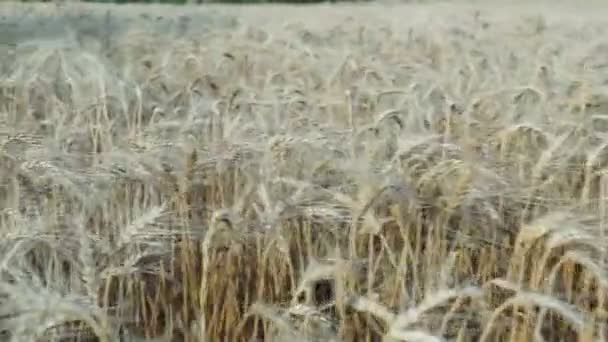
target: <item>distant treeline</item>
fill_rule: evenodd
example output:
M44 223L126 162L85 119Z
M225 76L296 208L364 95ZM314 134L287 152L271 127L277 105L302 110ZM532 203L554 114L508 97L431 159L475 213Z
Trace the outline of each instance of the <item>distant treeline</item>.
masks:
M311 3L334 2L360 2L373 1L371 0L80 0L86 2L113 3L123 4L126 3L162 3L167 4L208 3L212 2L219 3Z

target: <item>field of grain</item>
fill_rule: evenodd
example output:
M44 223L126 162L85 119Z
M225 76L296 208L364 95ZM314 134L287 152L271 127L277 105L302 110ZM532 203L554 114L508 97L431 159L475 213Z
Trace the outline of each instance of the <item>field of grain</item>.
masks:
M588 7L562 2L501 5L475 2L291 6L225 6L183 7L122 5L1 3L0 16L0 330L4 341L607 341L608 329L608 19L605 5L588 2Z

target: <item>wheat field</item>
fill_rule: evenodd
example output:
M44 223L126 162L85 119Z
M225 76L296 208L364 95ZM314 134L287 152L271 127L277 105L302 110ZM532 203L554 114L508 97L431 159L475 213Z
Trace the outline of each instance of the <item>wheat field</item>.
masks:
M170 7L157 5L27 4L2 2L0 10L0 329L3 341L579 341L607 341L608 329L608 206L608 20L605 5L565 3L379 3L355 5Z

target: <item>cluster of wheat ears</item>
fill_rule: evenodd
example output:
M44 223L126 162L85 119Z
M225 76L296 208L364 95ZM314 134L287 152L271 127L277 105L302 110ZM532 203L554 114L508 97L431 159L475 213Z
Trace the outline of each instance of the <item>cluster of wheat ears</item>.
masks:
M568 341L605 341L608 333L607 206L608 178L608 29L597 22L549 21L540 16L485 17L483 12L464 10L417 25L375 20L365 7L262 8L275 18L274 26L235 21L230 26L187 34L198 23L183 19L181 36L135 28L93 42L93 35L64 44L32 41L3 46L0 64L0 332L6 341ZM324 20L341 11L352 14ZM409 7L391 7L407 15Z

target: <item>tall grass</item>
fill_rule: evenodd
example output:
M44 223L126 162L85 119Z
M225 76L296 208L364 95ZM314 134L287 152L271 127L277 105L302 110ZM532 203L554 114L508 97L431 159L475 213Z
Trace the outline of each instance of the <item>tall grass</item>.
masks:
M101 18L97 27L70 20L69 35L51 41L18 32L45 32L37 20L14 25L0 61L0 235L0 329L6 341L447 341L606 341L608 274L606 267L607 113L605 24L590 14L584 23L555 8L539 14L518 7L475 11L470 6L418 5L243 9L213 7L230 23L214 26L201 23L201 8L178 20L174 8L127 7L118 19L103 6L33 7L12 4L11 14ZM412 17L408 23L398 22L393 11ZM172 23L157 29L163 19Z

